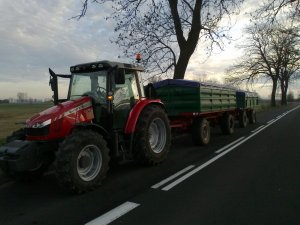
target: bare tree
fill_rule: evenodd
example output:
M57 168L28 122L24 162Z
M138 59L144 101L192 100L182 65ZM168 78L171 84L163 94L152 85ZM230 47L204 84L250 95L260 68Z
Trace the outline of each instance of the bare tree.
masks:
M280 15L284 14L285 19L294 20L298 20L299 22L300 10L300 0L266 0L262 6L257 10L256 10L254 14L254 18L262 18L262 17L270 21L270 22L274 22Z
M272 80L271 106L275 106L276 102L275 100L278 80L282 91L282 104L286 104L286 95L290 79L294 76L296 71L299 70L299 42L297 36L298 29L294 28L293 29L281 28L278 24L272 28L263 24L255 24L245 29L247 37L244 45L239 46L244 49L245 54L239 61L228 69L227 74L228 72L227 82L232 83L238 83L245 82L249 84L252 84L259 80Z
M143 62L147 70L155 74L170 73L174 73L173 77L176 79L183 79L189 61L196 48L199 41L208 43L207 52L209 53L215 45L222 47L222 38L226 37L227 32L230 26L230 21L227 26L221 26L221 22L224 25L224 16L230 20L231 15L237 13L239 6L244 0L217 0L213 1L209 0L121 0L84 0L82 11L78 18L80 18L85 15L90 2L103 3L108 3L112 4L113 13L110 19L116 21L115 31L118 33L115 43L124 49L124 55L131 56L138 52L143 55Z
M282 31L283 35L282 38L284 43L282 62L282 66L279 77L280 82L281 94L282 92L281 102L282 106L287 104L287 93L289 85L289 82L294 79L298 79L299 77L300 63L300 53L299 46L300 48L299 30L297 29L287 29L289 30Z

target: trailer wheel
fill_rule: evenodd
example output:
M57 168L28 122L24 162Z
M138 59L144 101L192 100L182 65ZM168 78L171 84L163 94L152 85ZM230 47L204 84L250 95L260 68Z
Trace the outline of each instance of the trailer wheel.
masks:
M239 118L239 123L240 127L244 128L247 127L248 123L248 119L247 114L245 110L241 110L243 111L240 111Z
M107 147L106 142L101 135L93 131L81 129L80 130L76 130L66 138L59 148L56 156L56 160L54 164L57 178L59 183L65 188L76 193L83 193L94 189L98 187L103 179L104 179L109 168L109 150Z
M136 162L146 165L153 165L157 164L161 162L166 158L169 151L171 140L170 128L168 118L166 114L163 109L159 106L155 105L148 105L142 112L138 120L135 130L134 139L134 143L133 156Z
M251 124L255 124L257 120L256 119L256 112L254 109L250 111L248 116L249 118L250 125Z
M225 113L221 119L221 129L223 134L230 134L234 133L234 129L235 123L233 115L232 115L228 113L226 113L226 115Z
M209 144L210 140L210 127L209 122L205 119L201 118L201 119L195 121L192 128L192 137L194 144L199 145L205 145Z

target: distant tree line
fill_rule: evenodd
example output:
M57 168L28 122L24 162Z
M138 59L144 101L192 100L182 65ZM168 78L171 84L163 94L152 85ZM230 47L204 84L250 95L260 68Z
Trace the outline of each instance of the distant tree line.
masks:
M7 99L3 99L5 100L0 100L0 104L8 104L9 102L9 100Z

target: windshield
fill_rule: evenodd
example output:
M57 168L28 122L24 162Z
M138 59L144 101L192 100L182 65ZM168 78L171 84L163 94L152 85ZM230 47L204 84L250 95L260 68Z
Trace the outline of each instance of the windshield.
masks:
M106 96L106 77L107 71L97 71L97 72L73 74L72 83L71 82L70 93L70 100L75 99L80 97L84 95L88 95L101 102L105 102Z

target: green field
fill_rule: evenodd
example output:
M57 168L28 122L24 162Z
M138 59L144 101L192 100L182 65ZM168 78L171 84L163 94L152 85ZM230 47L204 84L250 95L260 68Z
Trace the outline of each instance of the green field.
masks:
M25 125L19 124L15 124L24 122L28 119L30 118L37 113L42 111L52 106L54 104L50 103L42 103L40 104L0 104L0 145L5 140L6 136L10 135L12 132L18 129L23 127Z

